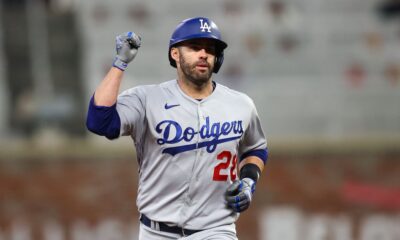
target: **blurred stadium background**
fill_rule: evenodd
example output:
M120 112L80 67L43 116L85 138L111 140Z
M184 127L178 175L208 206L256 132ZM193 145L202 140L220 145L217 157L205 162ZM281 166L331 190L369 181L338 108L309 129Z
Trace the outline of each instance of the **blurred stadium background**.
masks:
M246 93L255 100L269 142L270 158L264 175L256 190L255 203L238 221L238 234L241 240L400 240L400 1L396 0L262 0L256 1L222 0L187 1L179 0L121 0L117 1L97 0L1 0L0 8L0 240L98 240L137 239L138 215L135 204L137 181L137 166L131 140L127 138L109 141L88 133L84 123L89 98L109 67L114 56L114 36L131 29L142 36L143 44L137 57L126 73L123 89L140 84L158 83L175 77L175 70L168 65L167 48L172 29L183 19L195 16L207 16L216 21L229 45L222 68L215 80Z

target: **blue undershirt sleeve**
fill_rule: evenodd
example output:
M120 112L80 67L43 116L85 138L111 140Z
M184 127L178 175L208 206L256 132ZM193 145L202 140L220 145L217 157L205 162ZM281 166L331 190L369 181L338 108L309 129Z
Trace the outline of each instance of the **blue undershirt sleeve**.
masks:
M240 161L244 160L247 157L251 156L255 156L261 159L265 165L268 159L268 149L266 148L267 149L262 149L252 150L245 153L240 157Z
M89 105L87 116L86 125L88 130L98 135L103 136L109 139L115 139L119 137L120 133L121 125L121 121L118 113L116 109L116 104L109 107L103 106L96 106L94 102L94 96L92 96Z

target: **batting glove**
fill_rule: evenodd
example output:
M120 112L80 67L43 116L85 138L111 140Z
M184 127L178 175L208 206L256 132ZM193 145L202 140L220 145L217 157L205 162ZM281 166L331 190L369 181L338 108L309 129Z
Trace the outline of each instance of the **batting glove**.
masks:
M252 196L255 190L255 181L249 178L243 178L245 179L237 180L231 184L228 188L226 192L225 198L227 202L227 206L232 209L236 212L241 212L245 210L249 207L252 200Z
M135 57L137 55L138 49L141 45L141 37L132 32L127 32L125 33L117 36L116 39L116 52L117 54L113 62L113 66L118 68L124 72L128 65Z

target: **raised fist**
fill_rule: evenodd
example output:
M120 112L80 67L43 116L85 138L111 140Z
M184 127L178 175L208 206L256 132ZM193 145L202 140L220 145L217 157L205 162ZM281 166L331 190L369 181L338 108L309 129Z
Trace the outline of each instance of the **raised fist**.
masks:
M123 71L127 68L128 64L134 59L138 51L138 49L141 45L141 37L136 34L133 32L126 32L116 37L116 56L113 62L113 66L118 68Z

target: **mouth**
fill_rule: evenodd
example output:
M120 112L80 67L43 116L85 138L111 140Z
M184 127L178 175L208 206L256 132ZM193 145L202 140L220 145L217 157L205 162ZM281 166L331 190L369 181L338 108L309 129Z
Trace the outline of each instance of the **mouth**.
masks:
M209 69L209 65L206 63L197 63L196 66L197 69L204 71L204 70L208 70Z

